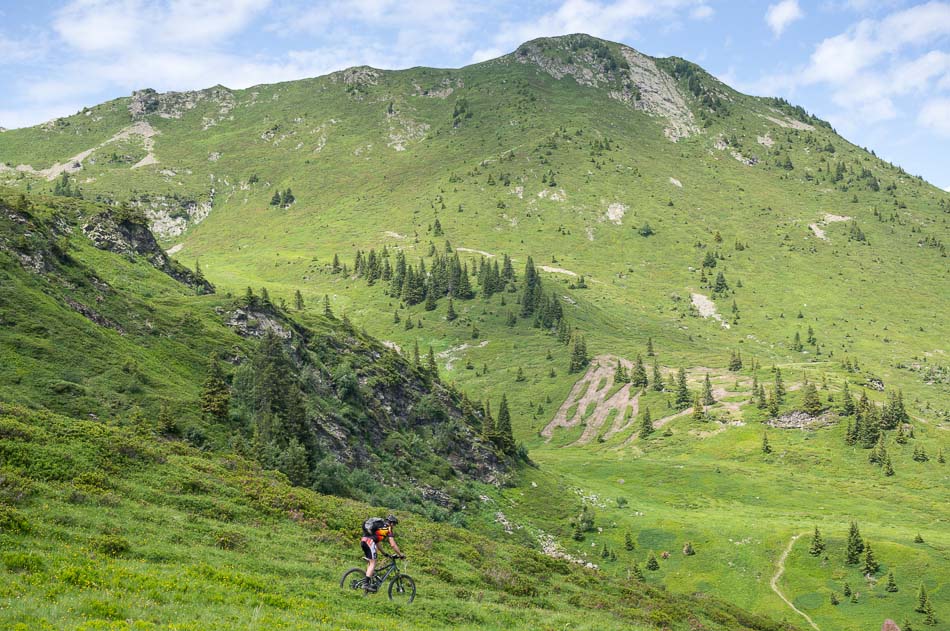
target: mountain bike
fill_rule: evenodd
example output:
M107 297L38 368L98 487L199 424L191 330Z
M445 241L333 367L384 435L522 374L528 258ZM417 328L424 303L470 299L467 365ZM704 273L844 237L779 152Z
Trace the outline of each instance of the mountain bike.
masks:
M344 589L349 588L355 590L365 590L368 585L368 581L372 581L372 585L378 589L389 578L388 595L390 600L396 602L412 603L416 594L416 588L414 580L409 576L400 572L396 562L400 555L384 554L392 560L389 565L377 569L373 577L369 579L365 576L365 569L353 568L346 571L340 580L340 587Z

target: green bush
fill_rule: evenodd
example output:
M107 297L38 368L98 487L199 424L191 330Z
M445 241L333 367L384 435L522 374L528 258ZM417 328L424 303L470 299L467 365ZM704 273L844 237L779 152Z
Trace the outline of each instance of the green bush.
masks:
M0 502L11 504L16 504L28 497L33 491L33 485L31 481L7 469L0 469Z
M93 541L93 547L101 552L110 556L119 556L128 552L131 548L130 542L118 535L110 534L98 536Z
M44 568L44 562L40 556L30 553L7 553L3 555L3 563L6 569L11 572L21 572L34 573L40 571Z
M0 532L12 534L25 534L30 532L31 528L29 523L25 516L15 509L11 507L0 505Z
M246 542L246 538L243 534L233 531L220 531L214 534L214 540L215 546L221 549L233 551L243 548Z

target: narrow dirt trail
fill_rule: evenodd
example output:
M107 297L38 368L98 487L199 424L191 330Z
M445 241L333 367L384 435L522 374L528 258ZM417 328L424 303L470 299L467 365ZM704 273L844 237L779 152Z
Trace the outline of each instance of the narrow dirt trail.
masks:
M804 533L800 533L793 536L777 562L776 572L771 579L770 584L771 589L793 610L805 619L815 631L821 631L816 624L807 614L795 607L791 601L782 593L778 587L778 583L785 570L785 562L795 543Z

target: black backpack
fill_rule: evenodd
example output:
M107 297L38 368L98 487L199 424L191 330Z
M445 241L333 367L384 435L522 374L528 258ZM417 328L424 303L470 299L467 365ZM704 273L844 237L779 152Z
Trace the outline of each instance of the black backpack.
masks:
M385 522L382 518L372 517L366 520L363 525L363 532L364 536L375 536L376 531L386 526Z

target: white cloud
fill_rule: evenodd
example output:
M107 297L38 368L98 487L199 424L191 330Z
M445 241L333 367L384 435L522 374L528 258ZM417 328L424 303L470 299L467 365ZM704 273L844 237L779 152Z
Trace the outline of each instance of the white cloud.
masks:
M713 16L714 12L713 8L707 5L702 5L693 9L690 13L690 17L693 19L700 20L707 19Z
M950 98L935 98L927 101L922 107L918 116L918 122L922 125L934 131L940 135L950 137Z
M781 2L769 6L766 12L765 19L775 36L779 37L790 24L805 16L799 5L797 0L782 0Z

